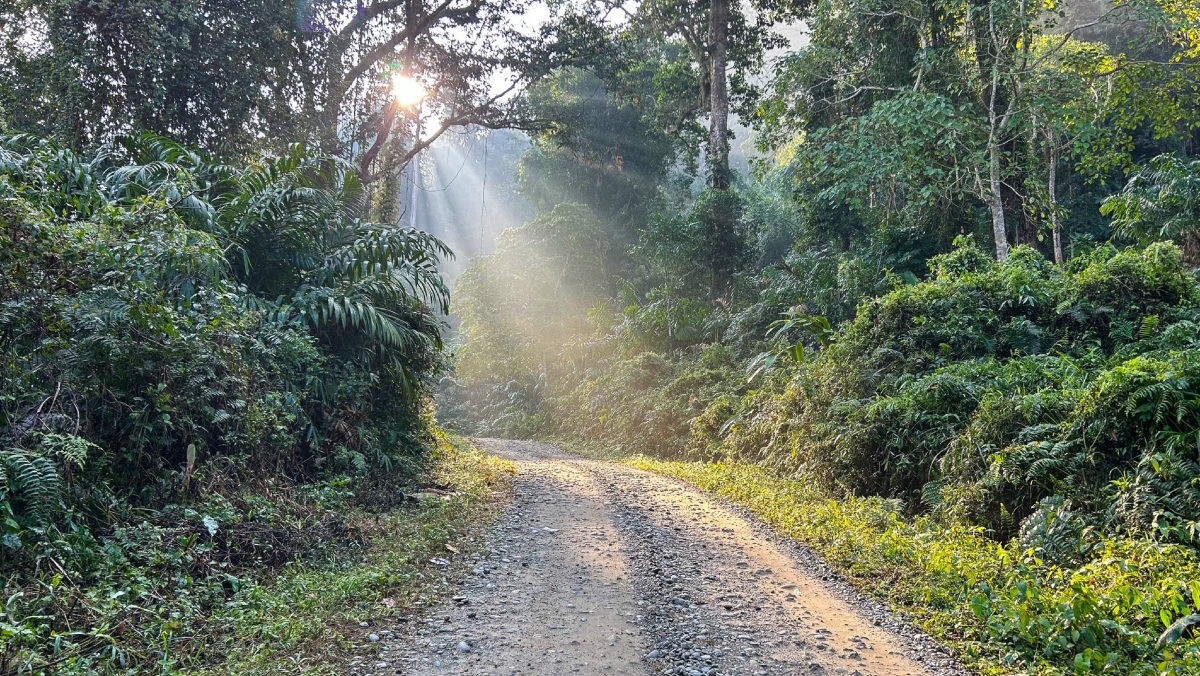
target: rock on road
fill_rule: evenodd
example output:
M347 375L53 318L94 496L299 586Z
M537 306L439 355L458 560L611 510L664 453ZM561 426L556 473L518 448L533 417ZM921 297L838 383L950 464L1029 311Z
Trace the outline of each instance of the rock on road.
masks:
M515 499L499 519L487 551L462 584L460 595L419 623L404 624L381 640L380 658L353 666L353 674L528 674L731 675L838 674L869 676L967 675L935 641L895 619L887 610L857 594L805 549L778 537L741 510L676 481L611 463L581 459L542 443L483 439L477 444L516 463Z

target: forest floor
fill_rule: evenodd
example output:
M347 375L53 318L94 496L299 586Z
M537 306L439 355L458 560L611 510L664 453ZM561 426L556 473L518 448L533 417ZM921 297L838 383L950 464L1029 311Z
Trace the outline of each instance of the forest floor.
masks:
M463 570L454 599L416 621L383 633L370 657L351 666L352 674L854 674L862 676L902 676L967 674L938 643L856 592L807 549L778 536L744 511L675 480L613 463L583 459L542 443L483 439L477 444L517 465L514 500L500 517L488 543Z

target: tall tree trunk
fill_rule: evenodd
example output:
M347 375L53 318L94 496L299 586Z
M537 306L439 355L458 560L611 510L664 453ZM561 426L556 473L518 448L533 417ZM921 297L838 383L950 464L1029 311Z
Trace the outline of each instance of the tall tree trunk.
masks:
M1052 233L1054 258L1056 263L1061 265L1065 259L1057 208L1057 198L1056 194L1057 184L1057 174L1058 152L1056 135L1051 130L1048 134L1049 145L1048 174L1048 183L1050 214Z
M728 190L730 182L728 128L729 102L727 87L727 73L729 26L729 0L711 0L709 36L711 53L710 132L709 142L710 166L712 173L711 184L715 190Z
M1002 261L1008 257L1008 243L1002 191L1001 164L1001 142L1000 135L1007 121L1008 113L1001 118L998 109L999 105L1000 73L1000 48L996 33L994 7L990 2L988 6L989 31L991 46L995 47L996 53L990 55L991 67L991 81L987 94L987 107L989 126L989 131L987 143L989 184L986 199L991 212L997 260Z
M996 254L997 260L1002 261L1007 258L1009 250L1003 200L1001 191L1002 185L1000 169L1000 149L998 144L989 142L989 187L986 201L991 212Z

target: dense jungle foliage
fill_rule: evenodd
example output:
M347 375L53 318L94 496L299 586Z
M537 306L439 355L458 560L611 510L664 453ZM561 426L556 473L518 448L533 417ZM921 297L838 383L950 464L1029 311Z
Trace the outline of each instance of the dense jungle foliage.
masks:
M558 439L676 475L746 503L859 578L891 579L876 591L911 611L983 669L997 673L1196 673L1200 622L1200 276L1200 11L1188 0L748 0L346 2L17 0L0 5L0 673L170 673L182 670L292 673L272 646L339 642L312 614L352 621L344 608L417 592L418 558L478 517L498 468L439 437L430 396L438 382L438 418L469 433ZM425 148L483 137L482 220L486 215L488 130L527 131L530 143L510 179L537 217L505 233L456 280L452 306L438 266L451 252L414 217ZM403 507L423 469L454 476L462 499ZM445 327L458 323L450 359L443 347Z
M818 0L799 8L808 42L783 49L767 79L738 81L732 103L757 149L726 190L715 167L698 165L691 117L664 117L663 103L697 85L684 29L651 39L635 27L612 30L613 58L555 75L530 97L531 105L583 124L539 134L521 166L520 184L540 213L530 224L507 233L456 281L454 307L461 317L454 377L443 385L442 418L473 433L554 439L610 456L648 455L642 463L740 499L866 579L888 578L911 556L912 577L884 597L915 609L942 636L971 643L979 667L999 673L1192 673L1199 650L1187 628L1200 621L1200 592L1190 579L1200 547L1200 281L1197 255L1200 118L1200 48L1196 9L1171 2L1050 4ZM644 28L670 12L645 2L638 15ZM773 49L769 40L740 42L742 50ZM657 460L725 462L701 467Z
M96 590L83 596L70 590L131 571L127 566L166 567L185 586L193 574L206 603L218 602L233 578L216 568L219 559L292 557L300 548L270 544L290 531L273 524L271 502L243 492L244 485L267 481L282 487L319 476L353 476L417 462L428 435L419 394L440 363L440 330L446 292L436 267L446 249L425 233L364 220L363 189L352 169L337 158L294 146L287 155L227 166L158 136L126 136L83 155L34 137L13 134L0 143L0 325L3 338L0 469L1 567L7 595L0 660L16 669L42 641L59 641L64 660L84 649L104 648L103 660L76 664L85 671L106 664L139 664L103 638L106 632L139 629L136 611L113 615ZM210 561L191 570L141 559L172 555L148 546L150 541L188 539L203 550L185 555ZM103 621L99 627L63 634L52 625L56 616L68 623ZM311 534L301 529L293 536L310 539L334 536L337 524L320 523ZM160 583L151 572L140 590L123 590L133 603Z

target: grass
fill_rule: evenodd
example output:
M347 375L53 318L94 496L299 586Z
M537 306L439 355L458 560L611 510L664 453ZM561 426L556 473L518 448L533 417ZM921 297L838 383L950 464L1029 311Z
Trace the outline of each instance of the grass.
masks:
M448 575L480 539L481 532L491 521L496 502L507 497L511 464L481 454L462 438L443 437L425 481L448 488L444 495L431 494L414 507L379 514L359 513L350 518L350 527L361 532L366 543L360 555L312 565L290 566L271 584L256 587L213 619L227 627L226 662L202 673L234 673L250 675L342 673L352 654L365 656L370 647L352 648L364 642L361 621L377 627L429 610L447 596ZM449 566L430 562L434 559L451 560Z
M1200 640L1193 635L1158 647L1155 642L1169 625L1200 610L1200 559L1193 550L1136 539L1095 540L1079 567L1048 566L1032 552L989 540L979 529L942 525L927 517L904 518L894 503L878 498L834 498L797 479L779 476L754 465L730 463L668 462L638 456L625 460L632 467L674 477L751 510L778 531L811 547L867 594L886 602L953 649L967 665L986 674L1094 674L1179 675L1200 673Z
M202 502L146 514L145 521L125 523L99 539L68 550L90 557L87 576L46 573L23 580L1 580L7 601L0 611L0 673L73 675L78 674L236 674L248 676L342 673L355 654L370 657L364 634L379 627L427 612L448 596L449 579L463 567L510 490L511 464L482 454L463 439L439 434L436 447L415 475L395 475L372 482L344 479L303 486L254 485L226 498L213 494Z

